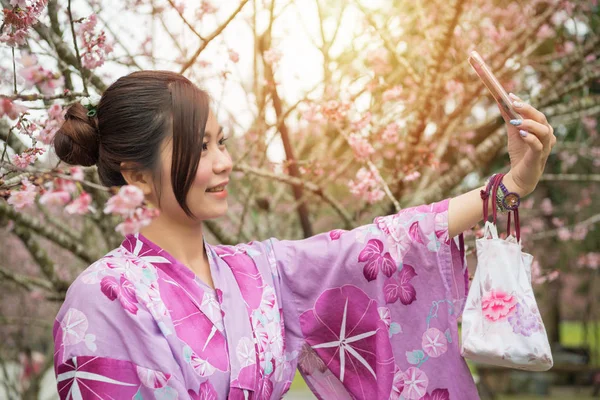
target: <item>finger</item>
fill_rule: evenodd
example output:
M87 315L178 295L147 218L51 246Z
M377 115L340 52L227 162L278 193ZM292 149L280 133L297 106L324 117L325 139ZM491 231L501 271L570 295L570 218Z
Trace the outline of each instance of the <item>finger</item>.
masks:
M532 119L543 124L548 124L547 118L543 113L536 109L532 106L526 103L514 94L510 93L509 96L513 100L512 104L516 112L525 118Z
M540 141L543 145L546 150L549 152L552 146L552 141L555 140L554 136L549 126L530 119L518 120L511 120L510 123L515 126L519 129L535 135Z
M543 144L538 137L534 134L532 134L524 130L520 130L519 132L522 139L528 144L532 151L536 153L543 153L544 149L544 145Z

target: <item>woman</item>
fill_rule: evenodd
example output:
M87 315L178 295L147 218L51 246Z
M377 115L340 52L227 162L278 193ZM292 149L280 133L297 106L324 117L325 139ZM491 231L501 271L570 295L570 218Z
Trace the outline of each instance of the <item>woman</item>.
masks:
M134 185L142 190L147 200L160 209L160 216L138 234L127 236L121 245L85 270L72 284L54 324L55 366L61 398L212 399L280 399L289 388L297 366L314 393L325 399L478 399L474 382L458 348L457 322L466 294L467 271L454 237L482 220L480 189L437 203L406 209L350 231L335 230L300 241L270 240L232 246L212 246L203 241L202 220L223 216L228 209L226 188L233 165L222 132L210 107L208 95L179 74L144 70L118 79L103 95L93 116L80 104L72 105L55 140L56 153L68 164L97 165L102 182L109 186ZM514 105L525 119L508 126L511 169L503 181L508 190L524 196L534 190L556 138L542 113L517 100Z

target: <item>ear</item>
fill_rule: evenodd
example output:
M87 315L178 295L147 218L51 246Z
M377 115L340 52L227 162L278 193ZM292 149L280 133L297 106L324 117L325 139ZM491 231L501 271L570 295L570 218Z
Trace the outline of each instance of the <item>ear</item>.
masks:
M142 190L144 196L148 199L152 197L153 193L153 179L152 175L150 171L144 170L139 170L139 168L136 168L135 164L128 162L121 162L120 167L121 173L128 185L132 185L137 187Z

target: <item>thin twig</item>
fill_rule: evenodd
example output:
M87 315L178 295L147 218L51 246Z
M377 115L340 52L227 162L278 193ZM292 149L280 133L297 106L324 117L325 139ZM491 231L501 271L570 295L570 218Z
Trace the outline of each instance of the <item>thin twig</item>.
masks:
M242 9L244 5L249 1L247 0L242 0L238 7L223 24L222 24L209 36L204 40L194 54L181 68L180 73L183 74L187 69L193 65L197 58L200 54L212 40L218 36L229 24Z
M69 17L72 37L77 59L78 64L78 68L81 74L82 81L84 89L85 96L88 97L88 91L86 81L86 75L84 72L78 47L77 41L77 37L75 32L74 23L71 10L71 0L68 0L68 5L67 9Z

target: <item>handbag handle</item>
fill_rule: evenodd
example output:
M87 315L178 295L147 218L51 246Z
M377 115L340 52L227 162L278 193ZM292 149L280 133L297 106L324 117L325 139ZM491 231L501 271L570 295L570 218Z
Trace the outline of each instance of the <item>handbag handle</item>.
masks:
M495 206L495 201L500 184L505 174L499 173L494 175L489 181L486 189L481 191L480 194L483 201L483 211L484 221L488 222L489 216L489 203L488 198L492 197L494 205L492 207L493 224L497 225L497 209ZM516 238L519 243L520 241L520 223L518 209L518 208L513 211L515 223ZM510 236L511 228L511 211L508 212L507 232Z

